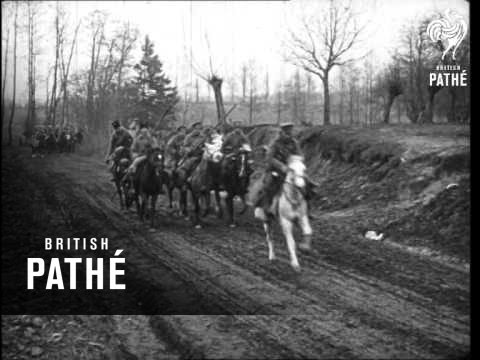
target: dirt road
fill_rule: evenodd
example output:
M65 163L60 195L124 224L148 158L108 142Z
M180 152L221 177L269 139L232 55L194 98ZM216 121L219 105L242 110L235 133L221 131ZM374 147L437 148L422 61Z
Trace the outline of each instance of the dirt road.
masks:
M300 275L294 274L290 268L285 244L277 229L275 233L278 260L269 264L262 228L250 211L238 219L238 228L231 229L213 216L208 217L204 228L196 231L187 220L169 214L164 197L160 199L157 227L153 229L139 222L135 214L120 211L104 163L96 159L74 155L52 155L43 159L31 159L26 151L16 158L30 176L29 181L42 192L47 192L56 199L61 209L50 204L52 213L64 213L57 219L75 230L80 229L107 236L115 242L115 247L124 249L128 262L129 283L138 288L134 301L160 307L167 313L170 305L187 313L223 314L227 315L177 316L152 315L147 318L153 334L183 356L214 358L439 358L465 357L470 351L470 288L468 267L409 251L386 242L368 241L351 229L348 217L338 212L315 214L313 248L310 253L300 253L299 260L303 269ZM169 304L168 299L182 299L182 304ZM148 357L143 349L141 358Z

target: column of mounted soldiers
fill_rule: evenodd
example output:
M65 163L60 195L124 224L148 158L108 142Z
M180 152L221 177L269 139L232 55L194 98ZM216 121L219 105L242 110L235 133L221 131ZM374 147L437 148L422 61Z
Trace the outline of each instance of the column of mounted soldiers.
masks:
M215 126L205 126L199 121L188 127L182 125L169 134L153 133L151 128L135 119L128 130L117 121L112 122L113 130L105 159L113 176L112 182L119 181L121 186L133 180L153 149L161 149L164 175L171 179L180 172L188 179L205 156L217 156L213 153L220 154L218 159L210 159L217 163L221 158L231 156L242 151L252 151L247 137L239 127L235 128L228 124ZM287 165L290 155L303 155L297 140L293 136L294 124L289 122L280 124L278 134L269 146L259 149L264 152L263 161L257 162L257 166L263 169L262 175L257 182L249 186L247 204L255 208L261 207L267 214L275 215L276 207L275 199L289 169ZM307 177L307 184L305 194L307 201L312 197L315 184ZM252 160L249 160L248 175L252 173Z

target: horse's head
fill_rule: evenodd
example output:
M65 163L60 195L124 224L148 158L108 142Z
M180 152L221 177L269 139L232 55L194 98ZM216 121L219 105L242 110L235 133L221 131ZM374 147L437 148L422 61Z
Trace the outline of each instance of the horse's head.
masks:
M290 155L287 162L288 171L286 177L286 182L292 184L298 188L304 189L306 185L306 165L304 164L304 160L303 156L297 155Z
M158 147L154 147L156 148L149 148L147 151L147 162L154 170L156 175L159 176L162 174L163 170L164 162L164 158L162 150Z
M205 143L204 150L204 155L207 159L208 160L214 163L218 163L223 159L224 155L222 151L221 152L222 148L223 140L222 135L218 134L216 134L212 137L211 142L209 142Z

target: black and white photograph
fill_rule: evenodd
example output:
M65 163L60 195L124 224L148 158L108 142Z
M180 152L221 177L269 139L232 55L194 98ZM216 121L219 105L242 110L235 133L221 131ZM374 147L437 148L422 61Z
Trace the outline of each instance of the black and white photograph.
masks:
M295 0L11 1L1 1L1 84L2 88L1 209L2 359L471 359L471 190L470 119L471 115L470 2L466 0Z

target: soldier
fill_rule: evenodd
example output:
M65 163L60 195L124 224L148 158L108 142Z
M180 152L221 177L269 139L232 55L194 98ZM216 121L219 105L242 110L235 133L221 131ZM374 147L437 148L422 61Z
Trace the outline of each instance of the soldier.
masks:
M118 121L113 121L112 126L114 130L111 136L108 153L107 154L105 160L108 164L111 156L115 149L121 146L128 148L132 145L133 138L129 132L123 127L122 127Z
M129 132L123 127L122 127L118 121L113 121L112 126L114 130L111 136L109 145L109 149L105 158L107 165L112 158L116 151L119 147L123 147L129 150L132 143L133 139ZM110 172L114 173L115 162L113 160L110 168Z
M201 123L197 122L192 125L186 135L183 142L183 146L182 157L178 165L179 169L181 167L187 174L191 174L194 169L201 159L203 152L206 136L205 132Z
M186 135L186 131L187 131L186 127L182 125L177 128L175 132L170 138L167 142L165 148L165 170L171 174L176 168L181 156L183 155L183 143Z
M133 143L132 148L132 155L134 159L130 166L127 170L127 174L134 174L139 164L143 162L147 157L146 153L148 148L154 148L158 147L157 141L150 133L149 129L146 127L142 127L139 132Z
M283 182L284 176L288 170L286 163L290 155L303 155L299 145L293 136L293 123L288 122L280 125L280 132L273 142L268 150L266 158L266 167L262 179L252 191L250 201L254 208L259 207L267 210L268 212L273 213L275 208L274 198L278 193ZM312 195L312 182L307 180L307 193L308 191L307 201Z

